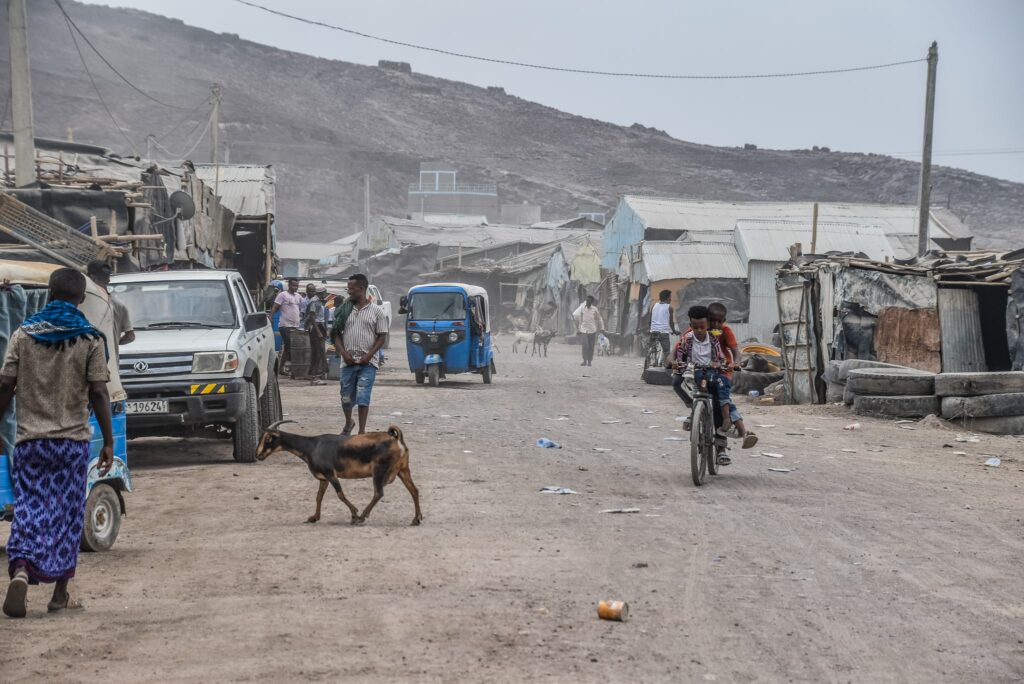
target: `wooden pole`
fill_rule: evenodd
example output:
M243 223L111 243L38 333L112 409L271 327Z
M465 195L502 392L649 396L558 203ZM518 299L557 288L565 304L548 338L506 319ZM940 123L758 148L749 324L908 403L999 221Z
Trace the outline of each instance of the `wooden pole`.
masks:
M98 229L98 224L96 216L92 215L94 216L90 216L90 229L91 235L94 240L99 238Z
M923 256L928 250L929 237L928 232L930 215L931 167L934 115L936 74L938 54L937 42L933 42L928 51L928 69L922 158L919 193L918 256Z
M816 250L817 244L818 222L819 205L816 201L813 206L812 233L810 254L817 254Z
M27 31L26 0L8 0L9 45L11 68L11 81L12 123L15 146L15 168L16 186L21 187L29 185L36 181L34 137L34 120L33 115Z

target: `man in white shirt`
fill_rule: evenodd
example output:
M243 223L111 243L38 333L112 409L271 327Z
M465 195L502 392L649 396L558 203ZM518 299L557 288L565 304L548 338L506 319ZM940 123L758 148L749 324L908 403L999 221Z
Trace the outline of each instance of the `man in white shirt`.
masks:
M588 295L584 303L573 312L573 317L579 331L581 339L583 360L581 366L591 366L594 354L596 338L598 333L604 331L604 322L595 304L595 299L592 295Z
M671 305L671 290L662 290L659 294L659 302L654 305L651 314L650 332L651 336L659 341L664 357L668 357L670 345L670 335L677 335L673 312Z

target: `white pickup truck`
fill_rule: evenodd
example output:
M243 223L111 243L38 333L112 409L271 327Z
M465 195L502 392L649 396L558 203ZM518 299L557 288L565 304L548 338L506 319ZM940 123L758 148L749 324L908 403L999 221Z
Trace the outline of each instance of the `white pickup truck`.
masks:
M144 436L232 436L236 461L253 462L263 427L281 418L281 402L277 379L274 334L265 312L257 311L239 272L222 270L149 272L117 275L111 279L110 292L128 308L137 339L121 348L119 366L122 383L127 393L127 429L129 438Z

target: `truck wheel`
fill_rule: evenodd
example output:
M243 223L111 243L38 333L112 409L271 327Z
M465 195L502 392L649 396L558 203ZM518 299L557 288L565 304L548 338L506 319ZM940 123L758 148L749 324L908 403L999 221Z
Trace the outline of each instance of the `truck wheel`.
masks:
M263 395L260 399L260 404L259 408L261 427L264 428L281 419L282 413L278 379L275 373L271 370L269 373L267 383Z
M83 551L100 552L108 551L113 545L117 538L121 521L121 509L119 497L114 489L109 484L97 483L93 487L87 499L83 532L80 547Z
M421 385L424 384L426 378L423 371L415 371L414 374L416 383Z
M921 396L934 394L935 386L934 374L910 368L876 368L851 369L848 374L846 384L856 395L877 396Z
M256 452L261 434L256 387L250 382L245 382L243 393L244 404L242 413L236 420L232 433L234 449L233 454L235 460L239 462L250 463L255 461Z
M493 364L489 362L483 369L482 374L484 384L491 384L492 382Z
M440 373L440 369L438 365L434 364L428 368L428 379L430 386L435 387L439 386Z

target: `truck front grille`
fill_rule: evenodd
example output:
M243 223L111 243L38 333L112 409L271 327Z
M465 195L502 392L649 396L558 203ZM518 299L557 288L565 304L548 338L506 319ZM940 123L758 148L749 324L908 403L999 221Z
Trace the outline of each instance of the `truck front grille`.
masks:
M143 380L165 376L187 374L191 372L193 358L191 354L179 354L175 355L122 355L119 364L119 371L122 379L131 380Z

